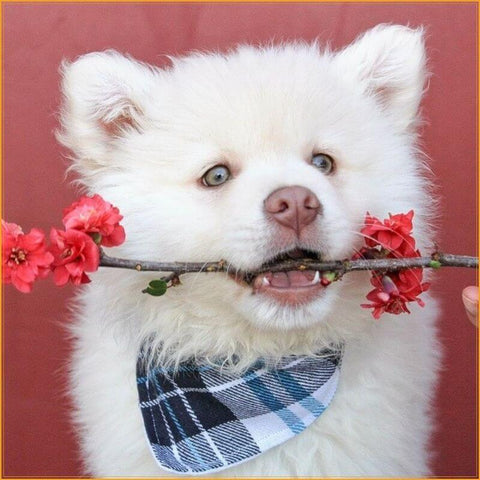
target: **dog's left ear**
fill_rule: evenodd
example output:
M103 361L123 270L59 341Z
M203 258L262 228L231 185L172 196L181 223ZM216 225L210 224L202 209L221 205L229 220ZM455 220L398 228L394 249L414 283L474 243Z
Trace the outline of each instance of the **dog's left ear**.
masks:
M427 75L426 68L426 59L424 41L424 33L422 28L414 29L398 25L379 25L365 33L352 44L348 46L334 57L334 61L340 69L340 74L353 82L356 87L361 86L365 94L373 96L384 111L401 131L406 131L415 127L415 122Z

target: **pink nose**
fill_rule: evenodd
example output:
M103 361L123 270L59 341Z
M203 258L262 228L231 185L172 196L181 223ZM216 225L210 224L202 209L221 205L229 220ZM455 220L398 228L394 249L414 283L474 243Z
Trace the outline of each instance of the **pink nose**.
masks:
M277 222L281 225L294 230L299 235L302 229L314 221L321 209L321 205L315 194L310 190L304 187L298 186L289 186L277 190L270 194L264 203L266 212Z

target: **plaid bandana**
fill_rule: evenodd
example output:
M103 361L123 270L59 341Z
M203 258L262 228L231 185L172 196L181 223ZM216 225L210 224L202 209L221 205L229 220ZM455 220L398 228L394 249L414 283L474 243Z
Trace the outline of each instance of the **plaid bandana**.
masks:
M300 433L322 414L331 401L337 387L342 351L326 351L317 356L286 356L272 369L267 369L264 362L259 362L243 374L235 375L208 365L183 364L176 372L160 367L146 371L141 355L137 364L137 382L140 406L148 439L152 452L161 468L167 471L192 475L216 472L251 459Z

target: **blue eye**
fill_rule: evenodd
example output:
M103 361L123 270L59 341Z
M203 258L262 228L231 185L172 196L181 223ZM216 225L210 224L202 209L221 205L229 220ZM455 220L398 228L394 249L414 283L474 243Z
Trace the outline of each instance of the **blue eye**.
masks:
M223 184L229 179L231 174L229 169L223 165L216 165L207 171L202 177L202 181L205 186L212 187L218 186Z
M332 173L334 169L334 160L330 156L326 154L321 153L313 155L311 163L323 173L327 175Z

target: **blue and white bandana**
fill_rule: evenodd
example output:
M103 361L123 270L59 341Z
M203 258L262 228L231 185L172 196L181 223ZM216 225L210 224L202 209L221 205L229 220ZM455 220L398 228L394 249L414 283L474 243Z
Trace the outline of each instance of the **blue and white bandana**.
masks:
M236 375L209 365L184 364L175 371L159 367L147 371L140 355L137 365L137 382L140 405L147 437L153 454L161 468L169 472L192 475L216 472L249 460L297 435L321 415L331 401L337 386L342 352L330 350L315 356L286 356L272 369L266 367L265 362L259 362L244 373Z

